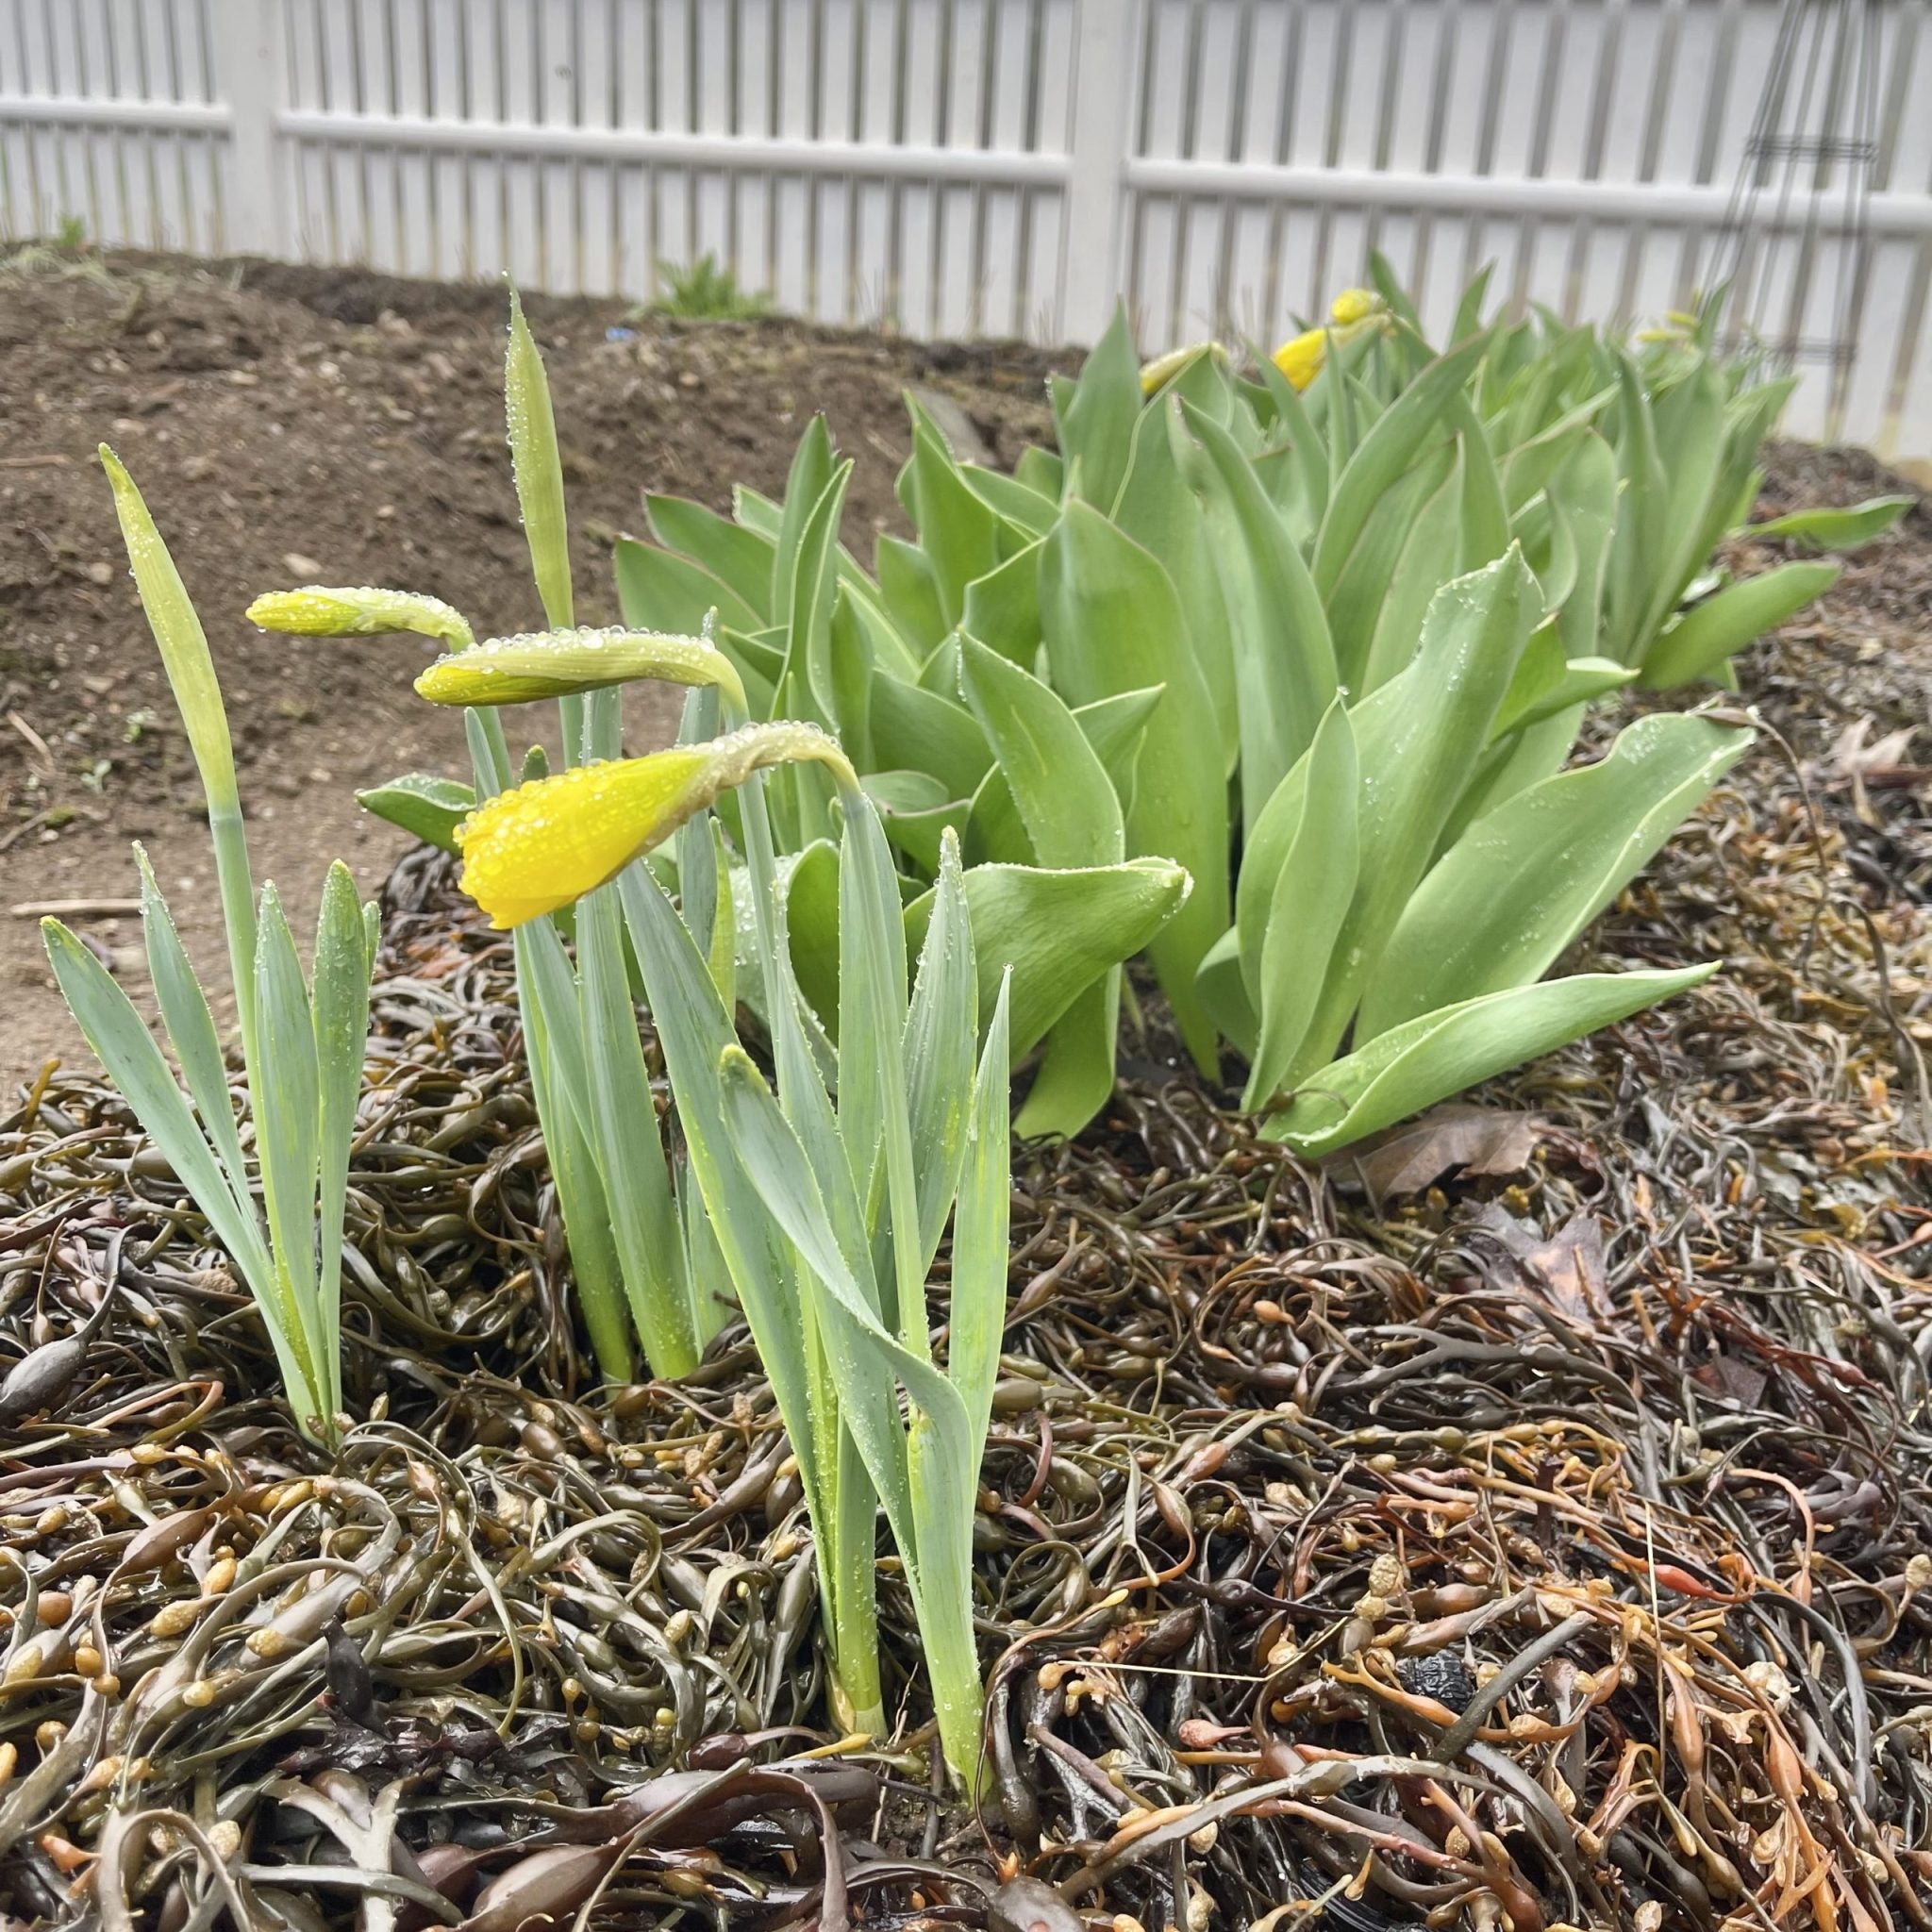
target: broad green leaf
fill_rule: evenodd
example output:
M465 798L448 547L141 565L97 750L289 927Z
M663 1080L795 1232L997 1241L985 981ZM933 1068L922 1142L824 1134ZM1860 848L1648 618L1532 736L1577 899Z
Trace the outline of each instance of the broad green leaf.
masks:
M1269 1120L1262 1130L1309 1158L1324 1157L1516 1065L1524 1064L1665 998L1702 984L1719 969L1715 962L1679 970L1580 975L1494 992L1423 1017L1382 1034L1362 1049L1309 1075L1291 1104Z
M1559 774L1515 795L1474 824L1418 887L1367 983L1354 1035L1360 1043L1419 1016L1477 996L1536 981L1650 859L1752 742L1750 731L1696 716L1655 715L1630 724L1598 763Z
M1635 681L1635 670L1596 658L1567 658L1555 619L1544 621L1532 632L1491 730L1491 741Z
M1044 535L1058 518L1058 498L1046 496L1023 479L970 463L959 464L959 475L969 489L1008 525L1023 546L1024 541Z
M1265 494L1252 464L1225 428L1182 400L1172 422L1182 468L1206 503L1205 524L1227 617L1239 708L1240 765L1244 822L1251 824L1275 785L1306 750L1336 688L1336 666L1326 618L1297 543Z
M1433 452L1396 483L1369 520L1356 552L1327 601L1340 675L1352 693L1369 693L1404 667L1415 652L1424 612L1439 587L1460 574L1462 483L1459 444L1453 441Z
M1462 341L1474 334L1481 326L1481 308L1493 270L1493 263L1485 263L1462 291L1452 325L1450 339L1452 345Z
M1355 900L1334 945L1334 965L1289 1077L1296 1081L1334 1051L1353 1012L1367 974L1383 950L1407 899L1430 863L1440 834L1471 779L1537 614L1537 586L1515 548L1496 563L1441 587L1429 608L1412 664L1354 708L1351 717L1363 780L1359 824L1359 880ZM1259 955L1271 910L1274 880L1301 823L1305 767L1299 766L1282 782L1252 832L1241 868L1237 910L1243 960Z
M1714 544L1702 535L1717 505L1729 505L1721 486L1725 403L1723 382L1716 369L1707 361L1656 401L1653 408L1658 457L1669 483L1665 509L1668 542L1664 556L1651 560L1655 577L1643 621L1646 636L1660 626L1677 604L1680 587L1708 560Z
M687 558L628 538L620 538L614 546L613 558L620 608L626 625L690 635L701 634L707 612L716 609L720 625L750 635L765 628L766 618L722 578Z
M1330 596L1350 561L1377 506L1422 456L1484 349L1486 338L1479 335L1450 350L1427 367L1377 421L1343 470L1335 475L1311 565L1312 577L1324 599Z
M1276 436L1287 438L1286 460L1274 468L1257 460L1257 468L1296 545L1305 550L1311 542L1326 508L1329 476L1325 445L1300 394L1269 357L1256 349L1253 355L1274 409Z
M1198 1001L1192 979L1202 956L1227 924L1228 830L1226 787L1217 734L1204 725L1213 712L1172 583L1156 558L1083 503L1072 502L1046 545L1041 573L1042 626L1055 686L1071 704L1081 705L1158 684L1167 689L1147 724L1127 836L1129 853L1172 858L1195 880L1191 899L1159 932L1149 950L1183 1037L1204 1071L1216 1067L1216 1032ZM1016 989L1015 1036L1023 1036Z
M1207 516L1174 447L1169 423L1185 397L1199 392L1201 414L1219 425L1232 407L1224 375L1215 358L1203 356L1189 375L1166 388L1158 403L1142 410L1136 424L1129 463L1111 519L1123 532L1158 557L1173 584L1188 631L1190 648L1210 699L1218 727L1225 774L1233 774L1241 751L1241 708L1231 624Z
M1249 1001L1259 1015L1259 1035L1241 1105L1251 1110L1261 1108L1278 1091L1305 1038L1331 967L1331 954L1357 889L1360 774L1348 710L1339 697L1331 705L1311 744L1302 777L1303 807L1299 824L1273 887L1266 933L1252 973L1242 961Z
M835 731L841 727L838 684L831 655L832 605L836 592L836 550L839 527L853 465L849 459L839 462L802 525L791 558L792 572L778 607L786 612L789 628L785 672L779 693L789 711L798 712L808 707L820 722Z
M1239 927L1230 927L1206 955L1197 974L1197 985L1205 1007L1222 1032L1244 1056L1252 1057L1258 1040L1259 1023L1242 979Z
M999 759L998 772L1024 828L1030 858L1050 867L1116 864L1125 857L1122 809L1111 781L1079 722L1049 688L970 638L963 641L962 687ZM1119 1004L1118 967L1074 999L1047 1041L1044 1061L1021 1112L1021 1133L1072 1135L1086 1124L1113 1090Z
M1619 386L1616 441L1621 492L1617 524L1607 562L1607 593L1610 626L1606 654L1618 661L1638 663L1645 639L1644 623L1654 587L1661 576L1674 541L1670 525L1669 481L1657 446L1653 411L1645 387L1631 358L1620 351L1616 362Z
M1057 505L1061 502L1064 489L1064 472L1062 460L1058 454L1037 445L1029 445L1022 450L1014 470L1015 479Z
M355 793L358 802L364 809L441 851L456 853L455 829L477 803L473 786L430 774L412 773Z
M964 882L977 962L982 1010L993 1004L1003 970L1012 967L1011 1041L1015 1061L1024 1058L1086 986L1144 947L1183 901L1190 884L1183 869L1162 858L1139 858L1115 866L1083 870L1046 870L1007 865L979 865L965 873ZM906 908L904 920L908 949L923 943L934 899L930 891Z
M1732 656L1810 603L1837 579L1840 567L1828 562L1791 562L1729 586L1685 612L1658 637L1642 666L1639 683L1643 689L1663 690L1714 675Z
M771 590L775 545L769 540L693 501L676 496L645 493L646 513L654 535L665 549L681 554L730 587L755 612L759 625L772 623Z
M828 840L818 840L800 854L791 865L787 882L787 916L791 951L800 991L834 1041L837 1037L839 964L838 939L839 874L838 847Z
M1084 501L1103 511L1111 511L1127 470L1135 426L1143 405L1139 368L1124 305L1119 305L1104 335L1087 358L1076 384L1056 377L1050 384L1060 454L1069 470L1077 465L1079 489Z
M935 427L915 416L913 451L907 469L908 508L919 531L920 546L931 566L944 623L949 628L961 621L967 586L995 568L1002 559L998 516L968 486Z
M1609 550L1617 525L1619 488L1614 453L1603 437L1591 431L1546 486L1551 516L1564 527L1576 558L1574 581L1558 612L1558 628L1566 653L1573 660L1596 657L1602 627Z
M1112 864L1124 858L1124 837L1119 802L1104 768L1073 713L1049 687L969 637L963 641L962 690L996 757L1038 861L1050 867Z
M875 546L875 571L881 602L891 620L924 658L946 634L949 625L935 567L923 550L894 536L881 535Z
M970 800L993 759L982 730L966 707L882 673L873 681L871 721L874 760L881 770L910 770L930 774L952 799Z
M788 475L784 500L775 529L768 532L774 540L769 608L774 620L782 621L790 607L798 549L806 527L834 475L835 455L824 414L814 414L801 436ZM747 504L741 497L736 505L739 521L757 530L758 526L745 514Z
M1043 543L1035 541L966 587L960 629L1016 664L1030 669L1036 659L1041 640L1039 596L1039 574Z
M1755 540L1790 540L1815 549L1840 552L1854 550L1889 532L1919 500L1911 494L1877 496L1852 507L1808 508L1742 527L1737 534Z

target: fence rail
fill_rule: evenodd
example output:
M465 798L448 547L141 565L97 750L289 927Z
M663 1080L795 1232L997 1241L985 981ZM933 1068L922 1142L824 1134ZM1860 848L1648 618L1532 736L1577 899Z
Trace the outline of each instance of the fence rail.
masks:
M710 252L787 310L914 332L1091 341L1123 291L1149 351L1221 330L1272 337L1383 250L1441 328L1464 280L1486 260L1507 299L1619 322L1680 305L1708 271L1774 51L1784 0L0 0L0 234L42 235L74 219L99 241L204 253L249 252L456 278L511 272L530 287L651 296L663 271ZM1802 433L1860 441L1893 455L1932 457L1932 48L1924 0L1816 0L1864 19L1873 37L1879 125L1871 153L1820 158L1804 194L1765 210L1766 242L1753 266L1787 336L1829 343L1853 280L1855 333L1838 383L1811 365L1789 420ZM1855 166L1870 194L1842 192Z

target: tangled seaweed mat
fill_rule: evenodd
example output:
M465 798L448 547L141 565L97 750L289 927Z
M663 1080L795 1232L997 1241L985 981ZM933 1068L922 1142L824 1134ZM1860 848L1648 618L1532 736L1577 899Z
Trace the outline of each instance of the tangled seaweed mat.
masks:
M1819 743L1759 753L1590 939L1592 955L1635 963L1723 953L1731 970L1696 993L1482 1090L1483 1133L1457 1113L1323 1174L1303 1168L1146 1057L1104 1124L1075 1148L1024 1149L1015 1171L1013 1301L978 1529L981 1637L991 1687L981 1815L933 1798L910 1607L890 1557L879 1567L899 1730L867 1744L828 1736L800 1486L741 1326L686 1384L599 1389L571 1333L562 1254L518 1045L507 942L462 921L441 861L419 854L393 879L351 1223L347 1381L359 1424L330 1469L291 1435L251 1307L110 1091L50 1075L0 1127L0 1910L50 1924L315 1926L784 1925L1213 1928L1932 1926L1932 1201L1922 1110L1931 940L1924 791ZM1767 656L1766 710L1804 741L1782 694L1806 681L1804 639Z

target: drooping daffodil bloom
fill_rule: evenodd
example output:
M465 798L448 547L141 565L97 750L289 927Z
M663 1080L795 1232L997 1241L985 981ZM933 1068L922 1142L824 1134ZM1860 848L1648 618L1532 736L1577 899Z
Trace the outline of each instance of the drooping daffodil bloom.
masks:
M1371 327L1381 325L1388 307L1374 291L1350 288L1336 298L1331 307L1328 325L1306 330L1285 341L1274 351L1272 360L1296 391L1305 391L1323 368L1330 336L1339 343L1349 341Z
M641 679L720 689L731 716L743 714L743 686L730 659L707 639L614 626L606 628L579 627L493 639L439 658L417 678L415 690L430 701L452 706L499 706L586 692Z
M472 644L474 633L468 621L447 602L424 594L366 587L307 586L258 595L248 608L246 617L260 628L275 633L318 636L362 636L407 633L438 638L458 651Z
M471 812L456 828L455 841L464 861L460 884L499 929L508 929L573 903L660 844L699 811L766 766L814 760L829 765L841 790L856 791L858 780L834 739L813 724L780 721L755 724L713 740L640 757L584 765L500 792Z

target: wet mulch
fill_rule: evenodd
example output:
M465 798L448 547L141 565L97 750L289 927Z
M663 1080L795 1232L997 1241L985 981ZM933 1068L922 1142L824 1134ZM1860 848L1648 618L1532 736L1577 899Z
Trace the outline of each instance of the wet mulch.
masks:
M0 1122L0 1359L16 1368L0 1390L0 1914L44 1924L336 1926L714 1925L1218 1928L1932 1927L1932 1136L1924 1058L1932 1039L1932 841L1924 744L1895 737L1931 675L1923 511L1869 568L1895 599L1896 634L1849 602L1759 653L1743 694L1777 730L1578 950L1626 965L1724 956L1719 978L1318 1173L1292 1161L1138 1041L1114 1108L1078 1145L1019 1150L1010 1319L978 1529L982 1654L991 1688L980 1810L935 1800L910 1607L890 1556L880 1565L895 1733L861 1743L827 1729L809 1545L795 1471L741 1327L686 1384L598 1388L572 1330L563 1255L521 1056L508 942L466 920L441 862L418 854L391 881L373 1076L351 1196L346 1380L358 1424L331 1466L291 1435L248 1301L111 1091L61 1075Z

